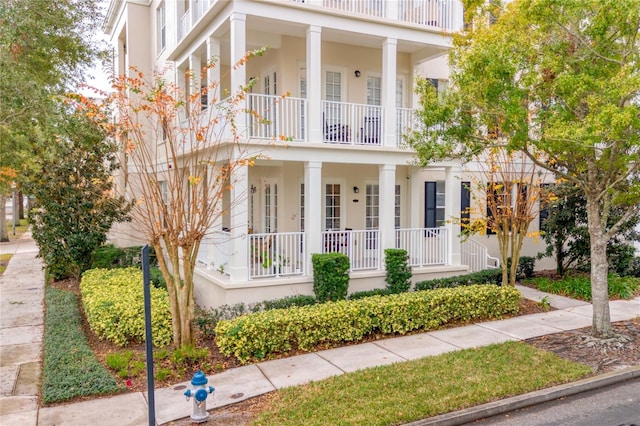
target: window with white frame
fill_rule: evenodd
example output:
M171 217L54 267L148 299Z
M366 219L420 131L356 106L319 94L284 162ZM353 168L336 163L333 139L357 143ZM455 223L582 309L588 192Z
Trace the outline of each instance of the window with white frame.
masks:
M370 230L379 228L379 184L366 184L365 199L365 229Z
M404 80L402 79L397 79L396 82L396 106L397 108L401 108L403 107L404 97Z
M271 182L266 182L264 185L264 233L273 233L278 232L278 187L277 183Z
M159 53L165 49L166 45L166 8L164 0L158 7L156 11L157 38L157 53Z
M375 76L367 76L367 105L381 105L381 77Z
M327 183L325 186L325 230L339 230L341 227L341 185L336 183Z
M300 205L299 211L300 213L299 224L299 228L300 232L304 232L305 230L305 184L301 182L300 187L300 195L299 193Z

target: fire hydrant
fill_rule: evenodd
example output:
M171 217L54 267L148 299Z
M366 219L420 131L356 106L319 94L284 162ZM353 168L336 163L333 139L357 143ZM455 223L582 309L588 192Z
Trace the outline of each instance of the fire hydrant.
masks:
M193 396L194 398L193 403L193 413L190 417L193 423L201 423L206 421L209 417L206 407L206 401L208 394L212 394L215 389L210 386L207 387L208 380L204 374L199 369L194 375L190 383L195 387L184 392L187 401Z

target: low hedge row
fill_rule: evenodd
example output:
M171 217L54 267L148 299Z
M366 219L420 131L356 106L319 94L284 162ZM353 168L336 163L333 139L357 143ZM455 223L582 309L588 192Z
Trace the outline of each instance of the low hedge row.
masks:
M415 283L415 291L443 288L452 288L462 286L481 284L496 284L500 285L502 282L502 270L499 268L495 269L488 269L468 274L422 281Z
M145 341L145 329L143 279L142 271L134 267L115 269L95 269L89 270L83 274L80 286L82 301L88 322L93 331L101 338L106 339L118 345L123 346L132 341ZM172 323L168 295L166 290L150 286L153 344L160 347L168 345L172 339Z
M222 354L236 356L242 363L252 358L261 359L273 353L284 352L294 349L311 351L317 344L361 340L365 335L376 332L405 334L410 331L420 329L433 329L449 322L474 320L486 318L499 318L505 315L517 313L521 296L518 290L512 287L500 287L493 285L481 285L449 289L404 293L386 296L374 296L358 300L333 302L284 310L274 310L257 313L218 323L215 330L217 344Z

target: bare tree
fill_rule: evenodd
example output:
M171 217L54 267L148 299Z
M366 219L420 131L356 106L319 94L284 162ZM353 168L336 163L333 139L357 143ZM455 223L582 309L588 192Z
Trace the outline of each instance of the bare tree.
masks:
M159 265L167 284L172 315L174 344L181 346L192 343L192 324L194 317L194 271L201 242L213 229L234 203L239 203L247 196L245 191L233 191L238 173L243 174L261 155L259 150L250 148L244 135L242 121L251 116L253 121L262 119L243 105L252 82L221 100L216 94L220 91L219 82L213 82L202 88L193 72L187 71L185 89L167 81L162 72L154 75L149 82L142 73L132 69L128 76L119 76L114 83L115 91L106 102L116 108L116 122L111 131L123 144L125 179L125 189L136 202L131 214L136 231L140 232L158 254ZM234 66L243 66L250 57L262 54L263 50L249 52ZM203 75L216 64L211 63L201 70Z
M495 233L498 243L504 284L515 285L517 268L524 240L527 236L536 237L535 233L529 233L529 226L537 215L538 202L546 197L545 191L542 186L548 174L541 171L524 154L509 152L503 147L494 147L486 150L477 161L479 171L474 177L472 193L478 207L472 210L474 219L462 224L464 233L468 235L479 233ZM508 258L512 258L509 269Z

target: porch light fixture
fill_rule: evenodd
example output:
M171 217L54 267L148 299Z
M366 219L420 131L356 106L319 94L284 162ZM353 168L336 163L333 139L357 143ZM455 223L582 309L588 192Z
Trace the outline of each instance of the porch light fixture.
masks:
M256 188L253 184L250 186L250 190L253 195L256 192Z
M359 188L356 186L353 187L353 192L357 194L358 192L359 194Z
M361 73L359 70L355 70L354 73L355 77L358 78L360 77Z

